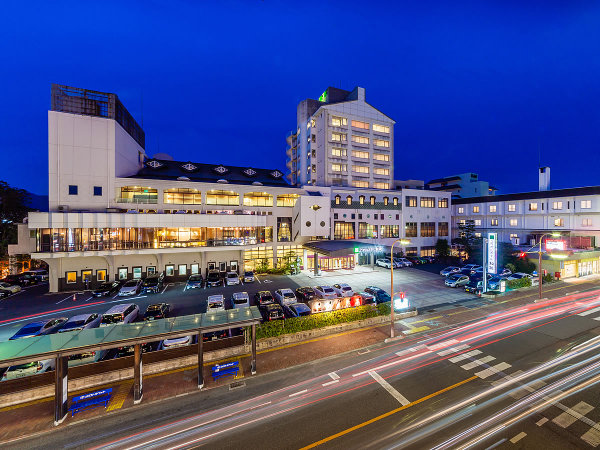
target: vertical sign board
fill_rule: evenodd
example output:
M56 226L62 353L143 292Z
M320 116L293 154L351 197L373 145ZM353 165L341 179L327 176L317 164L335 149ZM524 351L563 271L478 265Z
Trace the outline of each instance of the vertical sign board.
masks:
M497 233L488 233L487 259L487 272L491 274L497 274Z

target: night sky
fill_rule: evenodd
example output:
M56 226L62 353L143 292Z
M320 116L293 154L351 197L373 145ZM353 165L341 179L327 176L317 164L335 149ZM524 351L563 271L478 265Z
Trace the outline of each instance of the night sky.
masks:
M349 90L359 85L366 89L367 101L395 120L395 179L427 179L473 171L505 193L537 189L538 158L552 169L552 188L599 185L600 101L600 2L588 1L525 1L427 2L223 1L194 1L93 2L3 2L0 42L0 80L2 100L0 123L1 179L39 194L47 194L47 120L51 82L116 93L134 116L146 131L146 153L165 152L180 160L285 169L285 134L296 126L296 103L305 98L317 98L329 85Z

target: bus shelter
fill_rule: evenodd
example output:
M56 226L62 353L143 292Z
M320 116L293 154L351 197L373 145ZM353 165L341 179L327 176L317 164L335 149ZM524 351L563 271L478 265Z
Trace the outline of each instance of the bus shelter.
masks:
M261 314L256 306L249 307L209 313L184 316L137 323L108 325L110 326L40 336L31 338L0 342L0 366L11 366L42 360L55 359L55 415L54 424L59 425L66 417L68 410L68 357L91 351L97 351L125 346L134 346L134 403L141 402L143 395L142 377L143 377L141 345L148 342L177 338L196 334L198 338L198 389L204 387L203 370L203 334L232 328L251 327L251 373L256 374L256 325L261 323Z

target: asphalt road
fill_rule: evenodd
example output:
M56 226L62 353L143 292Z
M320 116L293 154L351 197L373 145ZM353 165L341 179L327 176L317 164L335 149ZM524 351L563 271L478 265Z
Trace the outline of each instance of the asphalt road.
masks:
M94 421L77 424L16 443L15 448L59 447L72 448L262 448L478 448L577 448L600 445L600 389L596 384L600 379L600 341L598 328L600 317L600 290L575 294L555 300L510 308L482 319L455 325L451 327L269 374L247 378L245 387L231 390L224 387L152 404L144 404Z

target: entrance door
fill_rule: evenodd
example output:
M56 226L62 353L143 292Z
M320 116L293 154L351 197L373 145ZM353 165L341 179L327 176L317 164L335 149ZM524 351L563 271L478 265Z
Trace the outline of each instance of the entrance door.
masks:
M219 271L222 272L226 272L227 268L227 266L226 262L219 262Z
M238 272L238 261L230 261L230 270L236 272Z

